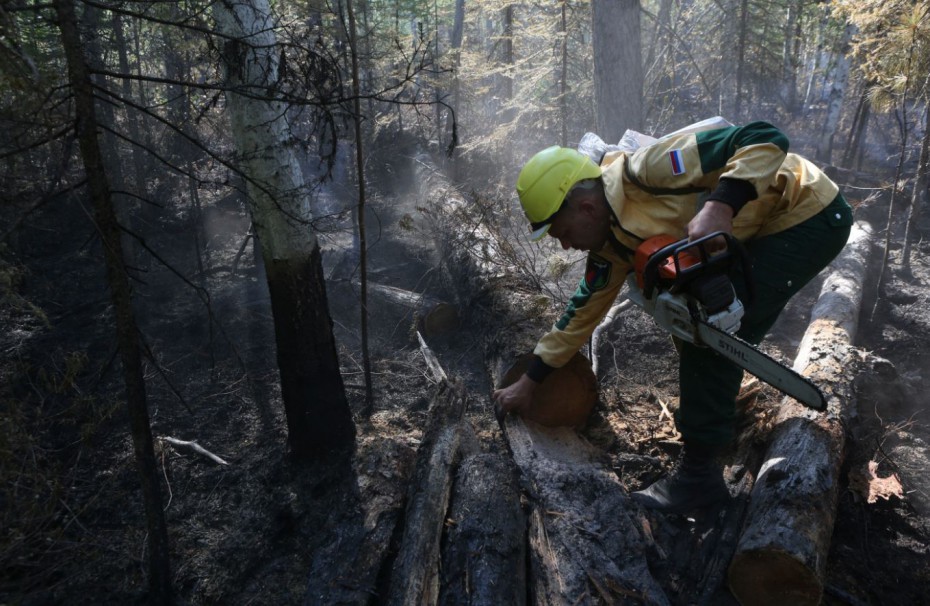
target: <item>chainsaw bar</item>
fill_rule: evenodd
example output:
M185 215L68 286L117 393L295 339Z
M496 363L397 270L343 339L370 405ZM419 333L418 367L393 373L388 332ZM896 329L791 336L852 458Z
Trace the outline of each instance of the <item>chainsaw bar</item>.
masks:
M795 371L787 367L747 342L732 334L724 332L705 322L699 320L695 323L702 343L757 377L810 408L817 411L824 411L827 407L827 401L820 389L812 382Z

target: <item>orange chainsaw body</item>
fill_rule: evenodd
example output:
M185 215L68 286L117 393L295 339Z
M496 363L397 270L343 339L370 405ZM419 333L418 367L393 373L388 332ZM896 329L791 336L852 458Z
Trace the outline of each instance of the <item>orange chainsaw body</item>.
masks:
M647 262L660 250L676 243L679 239L667 234L650 237L637 247L634 257L634 267L637 283L640 289L644 289L644 274ZM676 267L675 256L671 255L660 263L658 267L658 276L661 282L674 282L678 276L678 271L700 263L700 259L689 251L685 250L678 254L678 265Z

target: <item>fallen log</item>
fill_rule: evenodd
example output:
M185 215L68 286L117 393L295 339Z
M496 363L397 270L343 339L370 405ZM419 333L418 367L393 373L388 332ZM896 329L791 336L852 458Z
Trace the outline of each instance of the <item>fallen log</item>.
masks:
M383 302L403 309L412 316L415 328L427 336L432 336L448 332L455 329L459 323L458 307L428 294L414 292L391 286L369 281L367 285L370 296Z
M821 386L828 400L828 411L817 414L787 397L782 403L770 443L753 488L747 519L728 573L729 586L735 597L743 604L765 605L786 604L799 605L820 603L823 595L825 565L835 519L841 468L845 455L844 423L852 408L853 395L852 382L863 357L852 345L855 338L870 245L871 228L861 225L855 226L846 248L831 266L793 367Z
M463 386L442 382L428 412L429 423L418 451L416 467L410 486L407 502L404 530L398 554L392 571L387 604L401 606L435 604L439 594L439 578L440 546L453 478L454 466L457 462L462 438L462 419L467 404Z
M324 527L327 535L322 548L316 551L311 565L305 601L306 606L327 606L333 604L364 606L370 604L378 592L379 576L388 561L392 539L403 517L406 481L412 473L416 456L415 450L400 440L361 436L352 470L343 480L352 484L345 492L348 497L341 507L331 512Z
M532 604L626 603L667 604L668 600L648 569L641 526L633 521L637 511L613 472L597 461L599 452L569 428L547 428L511 415L504 420L505 433L515 461L528 487L531 506L529 540L531 566L529 584Z
M520 492L516 470L510 458L497 454L478 454L464 458L457 471L447 523L448 529L442 557L442 584L439 603L446 605L496 604L520 606L526 603L526 517L520 504Z

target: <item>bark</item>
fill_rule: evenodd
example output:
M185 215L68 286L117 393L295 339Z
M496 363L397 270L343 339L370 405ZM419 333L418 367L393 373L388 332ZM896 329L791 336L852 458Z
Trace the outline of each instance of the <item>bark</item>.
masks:
M597 462L599 453L570 428L548 428L511 416L504 420L505 433L516 463L530 491L530 599L534 604L629 603L668 604L667 598L647 567L644 541L635 518L636 510L614 473Z
M643 74L640 23L640 0L593 0L592 7L594 74L596 117L596 131L605 141L618 142L626 129L643 131Z
M458 469L453 490L452 502L448 517L448 528L442 559L442 587L439 603L447 605L495 604L521 606L526 603L526 516L520 505L520 491L516 470L510 458L495 454L479 454L466 457Z
M403 537L392 572L387 604L401 606L435 604L439 595L439 576L440 544L447 512L453 478L454 468L458 461L463 429L462 418L467 404L463 386L442 383L427 416L429 424L418 451L416 469L410 485Z
M352 445L355 433L351 415L345 396L325 290L321 255L318 246L307 259L264 259L274 319L278 361L281 377L281 387L288 427L288 444L296 455L322 456L331 451L346 449Z
M502 10L502 33L501 37L502 45L502 62L508 69L501 77L505 110L500 118L502 123L511 122L514 112L512 108L514 93L513 68L515 60L514 54L513 37L514 5L509 2Z
M568 5L567 0L562 0L560 10L560 26L559 33L561 38L560 59L560 68L558 77L559 87L558 104L559 102L560 123L561 131L560 142L561 146L568 147L568 110L567 103L568 85L567 81L568 73L568 44L567 15Z
M278 79L278 52L268 0L231 3L226 0L212 5L219 30L228 36L223 51L229 89L226 96L233 134L248 185L249 203L257 238L261 243L274 318L282 392L288 427L288 441L293 454L300 457L318 457L335 450L349 450L356 434L340 374L324 280L319 242L309 226L309 198L297 159L291 146L284 104L268 97Z
M804 0L794 0L788 4L784 32L782 92L783 104L790 115L797 110L797 85L799 61L799 51L801 42L802 20L802 15L804 7Z
M114 209L100 145L94 95L89 70L83 55L83 47L73 3L69 0L55 0L54 5L68 65L69 78L75 101L76 122L75 126L94 209L94 220L102 242L112 303L115 313L118 350L123 368L123 376L136 465L141 483L148 536L148 566L150 599L153 603L168 604L172 600L168 538L148 411L138 332L132 310L131 291L124 264L120 229Z
M328 606L334 604L364 606L373 603L373 597L379 593L379 578L394 548L404 513L405 487L414 467L416 452L402 441L380 437L363 437L359 439L358 454L349 473L345 474L346 481L354 483L345 491L350 497L345 507L333 512L323 528L328 535L323 547L316 551L310 569L305 605Z
M736 79L734 93L734 120L739 122L742 110L744 76L746 72L746 64L749 12L748 0L739 0L739 16L737 38L736 75Z
M815 413L786 398L778 415L773 435L755 484L746 523L729 570L729 582L732 593L743 603L766 604L819 604L823 596L824 576L829 545L835 519L841 468L845 455L844 423L850 414L853 402L852 384L861 356L852 346L856 333L870 242L870 228L857 225L846 248L832 265L812 314L812 320L801 343L794 367L820 385L827 395L829 407L826 413Z

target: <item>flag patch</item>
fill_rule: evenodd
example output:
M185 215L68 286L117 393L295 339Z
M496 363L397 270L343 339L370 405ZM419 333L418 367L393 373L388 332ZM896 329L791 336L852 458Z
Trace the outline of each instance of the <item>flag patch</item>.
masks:
M686 173L681 151L676 149L669 152L669 157L671 162L672 174L676 176Z

